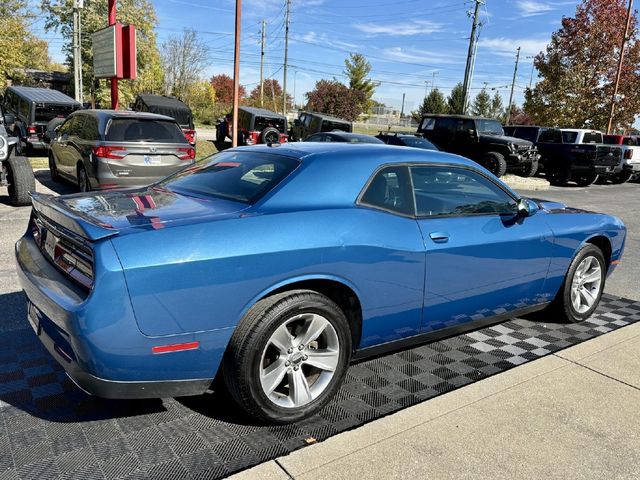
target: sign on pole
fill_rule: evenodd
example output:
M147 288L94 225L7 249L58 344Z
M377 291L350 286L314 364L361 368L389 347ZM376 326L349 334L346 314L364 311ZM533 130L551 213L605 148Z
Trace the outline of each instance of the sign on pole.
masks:
M120 50L122 42L122 24L116 24L107 27L92 34L93 65L95 78L122 78L123 72L123 59Z

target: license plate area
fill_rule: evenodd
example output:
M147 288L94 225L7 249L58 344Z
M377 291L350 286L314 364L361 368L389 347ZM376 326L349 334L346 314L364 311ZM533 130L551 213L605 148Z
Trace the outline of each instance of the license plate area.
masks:
M144 155L143 159L145 164L150 165L159 165L163 162L162 161L161 155Z
M55 248L57 243L57 239L54 234L50 231L46 231L44 246L45 253L52 259L55 259Z

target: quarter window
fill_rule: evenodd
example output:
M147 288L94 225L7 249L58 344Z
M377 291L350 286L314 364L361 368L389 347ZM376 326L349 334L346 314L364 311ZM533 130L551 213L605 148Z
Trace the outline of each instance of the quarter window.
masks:
M363 204L406 215L414 215L414 209L408 170L406 166L390 166L378 172L368 186L360 201Z
M516 210L516 203L514 199L494 183L477 173L468 170L442 167L411 167L411 174L414 188L417 216L426 217L473 215L514 214Z

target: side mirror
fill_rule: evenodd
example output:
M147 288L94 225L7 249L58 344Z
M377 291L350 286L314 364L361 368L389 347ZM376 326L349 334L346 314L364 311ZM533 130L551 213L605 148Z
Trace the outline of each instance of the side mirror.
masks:
M13 125L15 122L15 115L11 113L5 113L4 116L3 115L5 125Z
M469 129L468 131L468 135L471 137L474 137L476 133L477 132L473 129Z
M299 119L294 119L294 126L298 126L297 127L301 126L301 123Z
M517 202L516 208L518 217L523 218L530 217L534 215L539 209L538 204L533 201L529 199L524 198L520 198Z

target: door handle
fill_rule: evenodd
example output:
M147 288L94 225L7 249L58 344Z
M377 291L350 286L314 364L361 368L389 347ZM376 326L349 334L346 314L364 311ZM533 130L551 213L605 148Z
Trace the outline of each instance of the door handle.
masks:
M449 232L438 231L436 232L432 232L428 235L432 240L433 241L437 243L444 243L448 241L449 239Z

